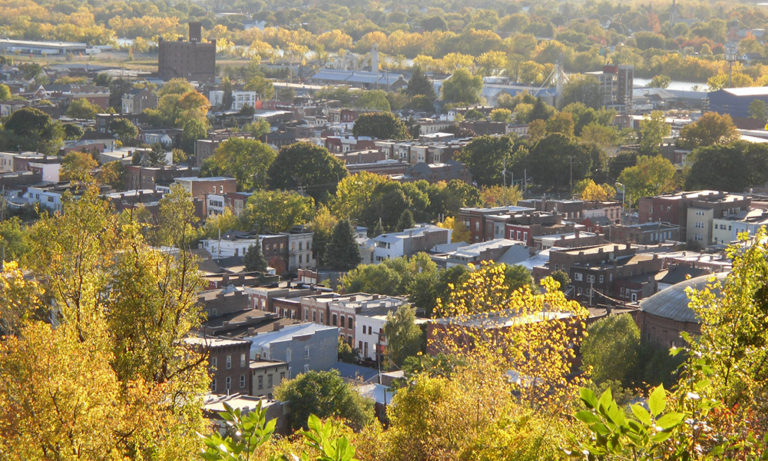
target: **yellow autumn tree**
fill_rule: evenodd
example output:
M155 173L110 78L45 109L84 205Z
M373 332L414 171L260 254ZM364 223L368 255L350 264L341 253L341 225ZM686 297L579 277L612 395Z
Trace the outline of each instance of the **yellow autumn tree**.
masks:
M518 394L521 404L546 411L556 411L570 405L583 379L570 377L574 369L575 353L584 336L584 322L588 314L585 308L575 301L567 300L551 277L542 281L543 293L536 293L526 286L511 292L505 281L505 265L484 262L478 267L470 267L470 272L462 284L453 288L448 299L439 299L436 311L436 334L429 339L428 349L461 356L470 368L479 372L481 381L494 376L508 382L509 391Z
M609 201L614 199L616 194L616 189L609 184L597 184L591 179L585 179L576 184L573 191L574 195L578 195L582 200L591 201Z
M442 222L438 222L436 226L446 229L452 229L451 240L453 243L462 242L470 243L471 235L469 230L462 221L449 216Z
M196 294L202 285L193 257L184 251L175 256L151 249L141 237L141 226L115 214L107 202L99 198L97 188L88 185L81 197L64 196L63 213L44 218L30 229L33 258L24 269L8 263L2 277L4 281L0 311L4 317L9 311L20 324L17 335L4 339L0 353L0 406L0 457L7 459L191 459L201 445L196 433L205 430L200 407L209 382L205 357L184 345L182 338L202 320ZM53 319L54 328L35 318Z

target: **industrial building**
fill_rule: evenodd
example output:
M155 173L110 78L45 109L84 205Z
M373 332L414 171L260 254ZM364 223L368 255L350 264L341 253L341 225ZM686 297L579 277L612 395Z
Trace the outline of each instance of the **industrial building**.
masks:
M761 100L768 103L768 86L760 87L725 88L714 92L710 92L708 96L709 100L709 109L720 114L727 114L734 118L746 118L751 116L749 113L749 105L755 100Z
M167 80L175 78L184 78L190 81L205 82L213 82L215 78L216 50L216 40L202 43L202 25L198 22L190 22L189 27L189 41L177 40L179 41L168 41L160 39L158 59L158 71L160 79Z

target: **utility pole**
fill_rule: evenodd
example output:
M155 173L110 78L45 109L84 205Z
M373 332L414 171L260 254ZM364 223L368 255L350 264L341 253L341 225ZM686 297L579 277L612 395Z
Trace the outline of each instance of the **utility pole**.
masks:
M570 173L570 188L572 194L573 188L573 155L570 155L569 157Z

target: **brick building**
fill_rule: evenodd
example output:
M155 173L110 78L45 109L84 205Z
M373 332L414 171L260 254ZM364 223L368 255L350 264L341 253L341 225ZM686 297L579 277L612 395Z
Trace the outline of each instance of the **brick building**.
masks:
M656 254L640 253L638 247L627 244L622 246L610 244L584 248L550 251L549 272L561 270L567 273L571 280L571 297L590 305L603 304L616 304L620 302L636 302L655 293L657 285L654 276L663 269L663 259Z
M216 74L216 40L206 43L202 42L201 23L191 22L189 26L189 40L167 41L159 38L158 71L159 77L164 80L169 80L175 78L183 78L190 81L205 82L213 82Z
M249 383L250 371L250 352L251 342L247 340L214 338L208 337L192 337L184 339L185 343L203 352L208 354L209 369L212 378L211 385L211 393L247 393L250 389Z

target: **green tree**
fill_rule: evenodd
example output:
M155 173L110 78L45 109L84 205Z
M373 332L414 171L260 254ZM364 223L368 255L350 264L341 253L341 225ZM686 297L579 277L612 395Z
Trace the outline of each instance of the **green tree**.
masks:
M360 262L360 257L359 248L356 241L354 229L349 221L345 220L341 220L335 225L326 249L325 260L328 267L335 270L345 271L355 268Z
M709 146L717 144L727 144L736 140L739 136L737 129L731 118L728 114L721 115L714 112L707 112L698 120L683 127L680 131L680 145L689 148Z
M553 279L559 283L559 287L561 291L565 290L567 286L571 284L571 280L569 276L565 271L561 270L557 270L549 274Z
M653 77L647 86L651 88L668 88L671 82L671 78L666 75L660 74Z
M387 98L387 93L382 90L368 90L361 93L357 98L355 103L356 107L373 110L390 111L391 109L389 101Z
M570 191L570 183L571 177L574 184L590 174L593 164L593 155L589 148L559 133L548 135L537 142L531 150L529 172L535 182L550 190L565 191Z
M548 133L559 133L569 137L574 136L574 122L572 114L567 112L558 112L548 119L546 123L546 128Z
M176 184L171 186L170 192L166 194L159 201L158 224L156 232L156 245L172 246L187 250L195 234L194 227L198 221L192 196L182 185Z
M12 95L10 89L8 85L2 84L0 84L0 101L5 101L11 99Z
M460 105L473 105L481 102L482 77L472 75L467 69L461 68L455 71L452 76L445 80L442 87L442 97L445 102Z
M507 123L511 123L513 118L512 110L502 108L498 108L491 111L490 115L490 119L493 121Z
M760 121L764 123L768 122L768 105L764 101L759 99L754 99L750 104L748 110L751 117Z
M82 119L91 120L95 118L98 113L102 111L100 107L83 98L72 100L68 107L66 113L67 116L77 119Z
M181 148L188 153L194 153L195 140L206 138L208 133L208 125L207 121L201 118L193 118L184 122L182 126Z
M50 154L57 152L64 136L63 129L60 124L53 121L49 115L35 108L26 107L13 112L5 124L3 134L3 145L6 150L30 150Z
M4 255L4 261L19 260L29 253L30 247L28 239L27 232L22 228L20 219L17 216L12 218L0 220L0 247Z
M581 78L573 79L564 86L561 98L559 102L561 106L565 106L569 104L578 102L594 109L599 109L602 105L602 101L599 82L594 76L589 75Z
M625 187L628 198L627 202L631 205L637 202L640 198L645 197L653 196L673 191L676 187L675 178L675 167L670 161L660 156L651 157L649 156L639 156L636 165L623 170L618 179Z
M234 177L237 182L239 190L249 191L258 188L266 187L269 168L278 156L273 149L260 141L256 140L232 137L226 140L218 146L213 156L205 160L202 174L214 176L223 175Z
M686 188L701 189L712 189L736 192L741 192L768 182L768 147L763 144L738 141L728 145L716 145L695 149L690 157L691 166L686 178Z
M249 91L256 91L259 95L261 100L268 100L273 98L275 94L274 86L270 80L262 76L256 75L248 79L248 80L244 87L244 90Z
M61 178L64 180L81 180L90 175L98 166L98 162L89 154L81 152L71 151L62 159L61 174Z
M625 385L629 385L634 372L639 365L640 334L639 329L630 315L623 314L610 316L601 319L590 325L587 331L587 336L582 345L583 369L591 371L592 380L598 384L602 383L608 380L617 380Z
M458 157L469 169L475 182L480 186L489 186L503 184L502 173L506 164L509 169L512 165L512 151L514 147L514 140L508 136L497 137L487 136L480 136L472 139L459 153Z
M360 115L355 122L353 128L353 134L356 136L368 136L380 139L390 139L399 140L410 139L411 136L404 122L395 115L387 111L382 113L370 113Z
M665 137L669 135L671 131L671 127L665 122L665 118L663 112L659 111L653 111L651 115L640 122L639 140L640 142L640 152L647 155L658 153L659 148Z
M400 305L394 313L391 312L387 314L387 319L383 330L387 341L387 350L388 358L397 368L401 367L405 359L409 357L414 356L423 349L425 340L420 327L415 322L415 308L407 305Z
M336 216L356 222L362 219L363 212L369 205L374 188L379 184L387 182L387 178L383 176L365 171L347 176L340 181L337 186L335 196L330 205L331 208Z
M133 140L138 136L138 128L129 120L125 118L115 118L110 121L109 126L109 130L123 143Z
M424 96L431 104L437 97L432 83L426 76L422 68L418 66L413 67L412 75L405 90L406 94L412 98L416 96Z
M321 418L336 417L344 419L355 429L359 430L372 420L373 414L373 403L369 400L364 398L340 377L337 370L330 371L311 371L300 375L294 379L282 383L275 391L276 398L287 403L289 408L288 425L291 429L298 429L306 426L309 416L316 415Z
M298 142L282 148L269 168L270 187L282 189L301 189L318 202L325 202L329 200L331 195L335 193L337 184L349 173L343 163L329 152L326 148L315 145L308 142Z
M84 133L83 129L79 126L71 123L66 123L62 125L65 140L77 140L81 138Z
M248 199L240 217L241 227L246 230L257 230L261 233L271 233L284 232L294 226L303 224L311 219L314 202L311 197L306 197L290 191L274 191L256 190Z
M398 231L402 231L406 229L412 228L416 225L413 217L413 213L409 210L405 208L398 219L398 222L396 227Z
M249 247L243 257L243 262L246 270L251 271L266 272L268 263L261 249L261 244L254 244Z

